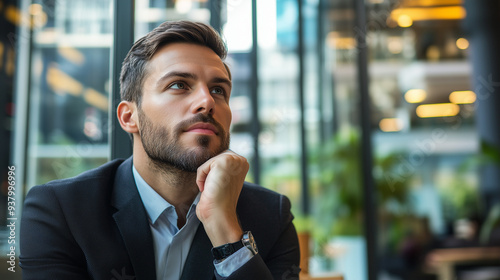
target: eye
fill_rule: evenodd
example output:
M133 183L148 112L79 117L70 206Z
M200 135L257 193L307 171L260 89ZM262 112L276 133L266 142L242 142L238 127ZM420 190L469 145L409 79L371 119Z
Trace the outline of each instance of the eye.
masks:
M167 88L172 89L178 89L182 90L187 88L187 85L183 82L175 82L173 83Z
M225 95L225 90L223 88L219 87L215 87L213 88L212 88L211 92L212 94L221 95Z

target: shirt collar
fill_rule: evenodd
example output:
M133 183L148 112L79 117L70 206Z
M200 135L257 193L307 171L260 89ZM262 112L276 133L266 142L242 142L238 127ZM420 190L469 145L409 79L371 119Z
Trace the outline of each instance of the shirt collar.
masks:
M141 176L133 164L133 174L136 185L140 196L144 206L152 224L156 224L155 223L159 217L166 209L170 207L174 208L174 206L169 203L164 199L151 187L145 181ZM188 219L192 216L195 211L196 206L199 201L201 193L198 193L189 210L187 217Z

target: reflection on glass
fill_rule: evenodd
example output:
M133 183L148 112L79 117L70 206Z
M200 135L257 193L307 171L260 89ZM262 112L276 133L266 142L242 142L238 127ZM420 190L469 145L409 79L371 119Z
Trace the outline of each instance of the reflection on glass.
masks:
M257 1L258 69L259 86L258 90L259 98L259 119L261 123L261 132L259 138L260 148L262 180L263 185L286 195L291 199L293 208L300 208L300 121L298 79L299 70L297 49L298 45L298 16L297 1Z
M235 152L245 157L251 162L254 156L254 142L251 134L253 122L256 120L252 117L251 100L252 67L251 63L252 33L252 24L251 1L227 1L225 9L227 21L223 24L222 33L223 38L227 41L228 55L226 62L231 70L232 78L232 90L230 102L230 106L232 111L231 140L231 149ZM252 165L245 180L250 181L254 181L253 177L254 171Z
M13 2L2 1L0 19L0 109L0 145L0 254L6 256L10 253L12 244L9 244L9 237L11 233L10 223L17 213L15 207L15 200L20 199L15 195L16 185L20 185L15 175L19 174L18 170L12 160L14 152L14 142L12 139L16 132L14 123L15 113L14 97L16 62L17 52L15 42L18 38L12 35L16 33L18 23L15 18L11 16L13 11L17 11Z
M227 19L223 26L222 36L226 39L229 53L250 53L252 46L252 5L251 1L227 1L226 7Z
M466 16L462 1L419 1L368 1L368 38L370 81L370 91L372 102L372 121L375 161L391 161L395 164L393 168L385 169L376 164L374 172L376 178L385 179L387 184L376 184L379 195L378 205L379 227L380 279L432 279L433 268L427 267L425 260L432 249L445 247L470 246L477 240L478 218L482 216L479 201L478 179L471 160L478 149L473 124L475 93L471 91L470 79L471 71L467 55L468 43L461 28L461 20ZM394 195L392 200L384 200L383 195Z
M318 104L309 108L308 127L315 123L310 120L317 119L315 126L318 132L316 138L309 137L311 143L319 143L309 146L312 154L311 165L311 202L313 214L311 232L315 244L314 253L309 263L311 274L336 272L342 274L347 279L366 279L365 242L363 226L361 159L361 141L358 105L359 100L356 65L358 50L354 25L355 16L352 1L322 1L320 8L314 6L321 14L317 27L321 30L320 36L321 56L317 61L320 70L319 91L316 102L309 101L309 104ZM308 86L305 94L310 98L316 94ZM310 34L306 33L306 42L313 40ZM307 16L307 8L303 9ZM315 54L311 49L310 54Z
M156 0L135 0L135 39L137 40L166 20L189 20L203 22L208 24L210 21L209 1L179 0L174 1Z
M31 5L29 11L33 19L32 33L33 43L31 51L30 95L29 113L27 181L28 187L55 179L70 177L106 162L108 153L109 65L112 40L112 11L111 1L78 1L37 1Z

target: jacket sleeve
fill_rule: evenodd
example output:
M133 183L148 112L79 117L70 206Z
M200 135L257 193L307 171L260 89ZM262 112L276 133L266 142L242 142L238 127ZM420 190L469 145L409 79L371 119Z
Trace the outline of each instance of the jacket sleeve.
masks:
M280 233L269 254L263 259L261 255L257 254L245 264L226 278L222 277L215 272L216 279L221 280L225 279L230 280L251 280L258 279L267 280L298 279L300 270L299 264L300 262L300 252L297 234L294 226L292 222L293 217L290 211L290 201L285 196L281 196L280 201Z
M85 256L72 236L60 206L59 202L51 186L45 185L33 187L26 197L21 221L20 238L20 265L22 269L23 279L28 280L35 279L39 280L46 279L73 279L78 280L89 279L85 265Z

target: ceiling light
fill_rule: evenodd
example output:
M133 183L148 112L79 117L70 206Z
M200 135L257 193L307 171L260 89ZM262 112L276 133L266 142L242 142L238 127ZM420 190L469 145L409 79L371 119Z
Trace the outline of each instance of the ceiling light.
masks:
M440 104L431 104L419 105L416 109L416 113L418 117L423 118L443 117L456 116L460 112L460 108L457 104L447 103L442 103Z
M455 91L451 93L449 97L450 102L454 103L455 104L471 104L475 102L476 100L476 94L472 91Z
M427 96L427 94L425 90L423 89L411 89L407 91L404 96L405 100L409 103L419 103L425 100Z

